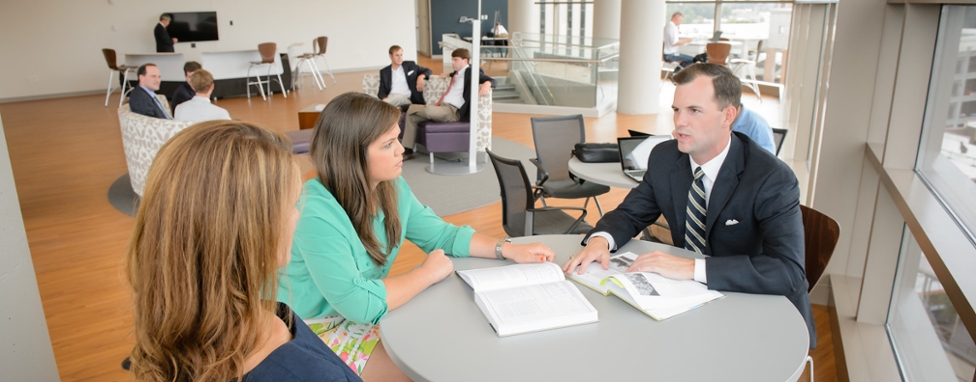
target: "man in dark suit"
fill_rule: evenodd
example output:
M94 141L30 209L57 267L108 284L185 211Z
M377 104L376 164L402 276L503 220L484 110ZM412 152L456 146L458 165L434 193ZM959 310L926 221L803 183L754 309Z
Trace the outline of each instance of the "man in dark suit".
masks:
M585 248L564 265L564 271L573 272L578 266L580 274L593 262L598 262L606 270L610 252L619 248L663 214L670 224L673 245L710 256L705 259L686 259L655 251L640 255L628 270L632 272L654 272L672 279L694 280L707 284L709 289L753 293L784 295L792 302L807 322L811 349L817 344L804 267L804 231L800 209L798 181L790 168L743 134L731 130L740 103L741 83L725 66L695 63L677 73L672 80L676 85L673 105L675 130L672 135L677 139L658 144L650 154L646 174L638 187L632 190L616 210L607 213L583 240Z
M190 83L193 72L202 68L201 64L194 61L189 61L184 64L183 68L185 75L186 81L175 90L171 98L171 106L170 115L175 116L176 107L182 103L188 101L194 97L196 93Z
M404 61L402 48L394 44L389 50L391 65L380 70L380 84L377 96L384 101L399 107L405 112L411 104L424 105L425 101L422 93L427 79L433 74L431 70L418 65L413 61Z
M174 47L174 43L178 42L177 38L171 38L166 28L171 23L171 17L167 14L162 14L159 19L159 22L154 29L154 33L156 44L156 51L160 53L171 52L175 52Z
M401 143L405 149L404 160L411 159L413 151L418 123L425 121L449 122L460 121L467 121L470 116L470 98L471 76L466 72L469 68L470 52L466 49L457 49L452 52L452 65L455 71L450 74L451 82L444 94L434 105L411 105L406 113L406 122ZM488 76L481 70L479 70L479 96L487 96L490 89L494 87L496 81ZM463 83L463 87L458 85Z
M148 63L139 67L137 71L139 86L133 88L129 94L129 102L130 110L136 113L150 117L165 119L172 119L157 98L155 91L158 91L160 83L160 71L154 64Z

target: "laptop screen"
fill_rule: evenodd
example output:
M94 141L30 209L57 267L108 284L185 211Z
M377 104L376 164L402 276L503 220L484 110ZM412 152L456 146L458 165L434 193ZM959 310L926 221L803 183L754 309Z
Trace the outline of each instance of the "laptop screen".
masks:
M713 34L712 38L709 40L712 42L719 42L723 33L723 31L715 31Z
M672 139L670 135L656 135L658 136L640 137L634 137L618 138L618 148L620 152L622 170L646 170L647 161L651 151L659 143Z

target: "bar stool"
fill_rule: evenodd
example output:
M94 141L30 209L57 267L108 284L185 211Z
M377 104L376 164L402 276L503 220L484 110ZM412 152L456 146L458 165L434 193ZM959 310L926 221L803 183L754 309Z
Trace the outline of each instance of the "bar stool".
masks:
M138 69L134 66L117 65L117 56L115 50L106 48L102 50L104 56L107 64L110 69L110 75L106 94L105 107L107 107L110 96L114 89L113 81L115 73L118 72L120 77L122 78L121 92L119 106L121 106L126 94L127 81L128 71Z
M255 62L251 62L247 74L247 97L250 98L250 85L257 85L258 89L264 100L267 100L262 84L267 83L267 94L272 96L271 83L271 79L270 75L275 66L275 56L277 53L276 44L272 42L267 43L258 44L258 50L261 56L261 61ZM251 82L251 70L256 67L259 67L267 65L267 79L262 81L259 73L255 75L256 81ZM287 90L284 85L279 73L276 73L277 80L282 89L282 93L287 99Z
M321 90L326 87L324 80L315 60L319 55L324 55L323 51L320 47L325 45L327 42L327 37L322 36L312 40L313 49L313 53L306 53L297 57L296 66L296 72L292 79L293 85L297 82L302 73L303 65L307 65L319 90Z
M336 81L325 57L328 40L328 36L321 36L313 40L313 48L316 52L307 58L315 69L315 73L317 73L324 87L324 80L315 62L317 58L322 58L324 61L328 72L335 85Z

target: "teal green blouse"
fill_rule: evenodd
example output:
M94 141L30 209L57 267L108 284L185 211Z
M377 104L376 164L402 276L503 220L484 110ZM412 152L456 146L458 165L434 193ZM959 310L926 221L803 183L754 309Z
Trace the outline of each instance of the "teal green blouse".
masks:
M468 257L470 242L475 230L468 226L458 227L444 221L429 208L420 203L402 178L394 179L398 192L399 216L403 227L399 241L388 257L385 265L379 265L370 258L347 215L332 195L317 178L307 181L299 205L300 216L294 236L290 261L283 270L277 300L289 305L303 319L340 315L354 322L376 324L388 311L386 288L382 279L387 276L404 239L409 240L428 253L436 249L442 249L449 255L456 257ZM383 248L387 247L382 213L373 220L374 233Z

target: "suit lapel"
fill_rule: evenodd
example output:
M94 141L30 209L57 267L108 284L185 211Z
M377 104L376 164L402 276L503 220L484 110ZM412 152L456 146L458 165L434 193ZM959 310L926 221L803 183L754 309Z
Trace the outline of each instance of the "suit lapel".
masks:
M681 154L677 160L670 176L672 200L675 212L675 222L670 222L671 229L674 233L673 237L677 237L681 239L683 243L679 247L684 247L683 240L685 232L686 209L688 201L688 194L693 178L690 167L690 162L687 154Z
M706 244L711 234L719 214L725 207L736 187L739 181L739 177L744 167L744 148L742 142L733 134L730 144L731 146L717 178L713 184L706 211Z

